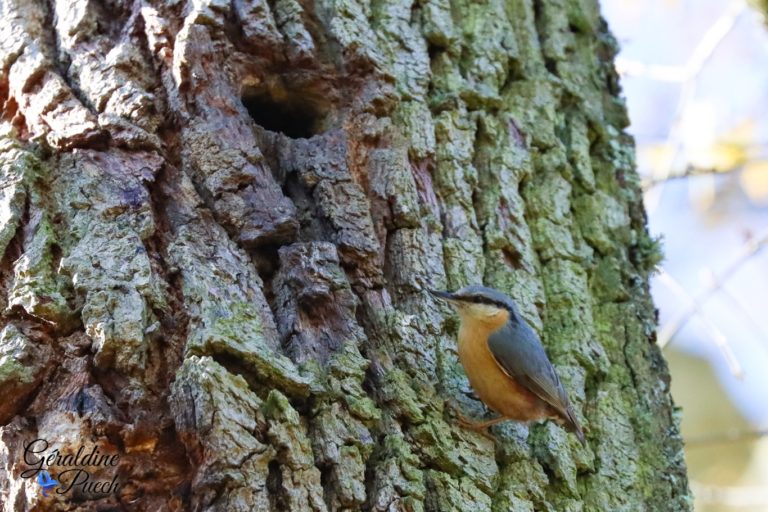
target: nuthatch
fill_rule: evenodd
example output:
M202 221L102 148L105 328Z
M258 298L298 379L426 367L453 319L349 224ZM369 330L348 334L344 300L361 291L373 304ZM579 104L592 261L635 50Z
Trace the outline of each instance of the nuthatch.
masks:
M585 445L585 437L565 391L537 335L521 316L513 300L499 291L479 285L470 285L454 293L429 290L431 294L450 303L458 312L461 322L458 338L458 354L471 385L482 401L502 416L487 421L475 422L467 419L459 413L459 420L465 427L480 432L497 423L510 419L526 422L549 418L554 419L576 434L581 444Z

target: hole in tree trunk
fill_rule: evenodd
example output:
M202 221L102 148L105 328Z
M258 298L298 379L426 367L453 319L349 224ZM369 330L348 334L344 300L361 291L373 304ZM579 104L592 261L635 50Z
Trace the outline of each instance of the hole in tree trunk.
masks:
M267 130L281 133L292 138L308 138L323 131L327 111L327 107L321 99L311 93L304 91L292 90L279 85L248 87L243 90L242 102L255 122Z

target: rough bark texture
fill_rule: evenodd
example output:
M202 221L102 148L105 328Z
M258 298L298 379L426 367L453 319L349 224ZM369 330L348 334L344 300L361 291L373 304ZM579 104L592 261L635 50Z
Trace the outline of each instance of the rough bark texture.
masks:
M296 0L1 0L0 5L0 180L0 300L4 309L0 341L0 494L3 510L410 511L674 511L690 509L684 462L665 363L654 343L655 317L647 280L659 252L646 230L626 115L611 62L617 48L593 0L412 1ZM589 434L586 448L551 421L529 427L508 422L495 430L497 443L457 427L443 401L452 397L477 417L484 409L473 397L455 354L456 321L450 310L425 293L425 288L452 289L480 281L510 293L539 331ZM73 492L44 499L34 479L22 479L24 444L42 437L65 453L84 443L118 455L119 491L105 496Z

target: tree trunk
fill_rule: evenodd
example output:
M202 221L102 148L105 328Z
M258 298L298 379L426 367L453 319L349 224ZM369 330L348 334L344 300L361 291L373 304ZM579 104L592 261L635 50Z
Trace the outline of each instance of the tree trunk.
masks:
M0 239L3 324L0 334L0 494L4 510L409 511L675 511L691 509L678 426L665 363L655 343L655 316L647 282L659 252L647 232L626 114L611 61L617 49L594 0L402 1L294 0L105 0L4 0L0 2L1 206ZM539 332L587 431L587 448L551 421L529 426L508 422L494 429L496 442L459 427L444 401L452 399L476 418L483 414L455 354L456 318L425 292L483 282L510 294ZM38 478L49 475L59 483L44 496ZM79 479L116 482L97 489ZM93 464L98 453L116 464ZM99 452L86 464L78 452Z

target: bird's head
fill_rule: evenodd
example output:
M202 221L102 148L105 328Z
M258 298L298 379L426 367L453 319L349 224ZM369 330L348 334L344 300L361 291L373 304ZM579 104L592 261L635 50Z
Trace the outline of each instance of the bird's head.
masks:
M456 309L462 321L475 323L479 322L497 328L503 325L511 318L516 318L516 306L510 297L494 289L479 285L469 285L453 293L448 292L429 290L432 295L446 301Z

